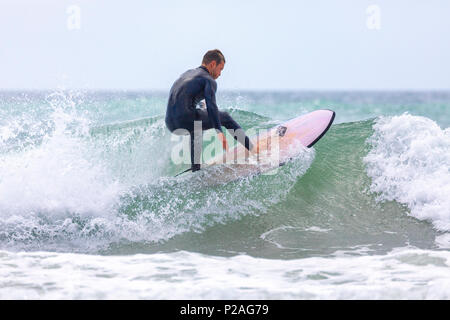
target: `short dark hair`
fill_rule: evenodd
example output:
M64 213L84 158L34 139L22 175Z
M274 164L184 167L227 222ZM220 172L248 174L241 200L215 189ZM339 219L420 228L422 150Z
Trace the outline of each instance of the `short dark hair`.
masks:
M211 63L212 61L216 61L217 64L219 64L223 61L225 64L225 58L221 51L217 49L213 49L215 50L211 50L207 51L203 57L202 64L206 64L204 65Z

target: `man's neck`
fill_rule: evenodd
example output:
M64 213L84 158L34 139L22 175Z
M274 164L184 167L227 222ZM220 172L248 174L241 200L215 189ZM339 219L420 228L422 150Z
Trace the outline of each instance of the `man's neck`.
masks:
M208 69L205 65L201 65L200 68L204 69L206 71L211 75L210 71Z

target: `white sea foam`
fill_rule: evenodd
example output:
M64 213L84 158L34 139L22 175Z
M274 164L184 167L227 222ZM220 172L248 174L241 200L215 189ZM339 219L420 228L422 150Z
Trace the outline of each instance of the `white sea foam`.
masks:
M3 215L8 214L43 211L48 212L64 212L68 211L76 213L96 212L98 213L107 211L120 189L117 183L110 178L102 165L97 162L91 162L83 153L83 145L78 139L65 136L53 135L39 146L17 154L8 155L0 159L0 211Z
M374 127L374 134L368 141L372 148L364 160L367 166L367 173L372 180L371 191L377 193L379 200L394 200L407 206L412 216L418 219L430 221L437 230L450 232L450 128L443 130L433 121L428 118L404 114L399 116L379 118Z
M15 253L0 251L0 299L450 299L450 253L446 251L421 250L412 248L400 248L383 255L340 256L329 258L317 257L289 260L263 259L242 255L226 258L182 251L164 254L121 256L99 256L78 254L41 252L27 253Z

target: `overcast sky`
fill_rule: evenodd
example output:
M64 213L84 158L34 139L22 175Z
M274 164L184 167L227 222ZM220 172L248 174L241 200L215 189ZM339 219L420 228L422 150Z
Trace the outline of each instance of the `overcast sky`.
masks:
M200 64L203 54L210 49L218 48L224 53L227 63L218 81L219 89L244 90L248 89L303 90L343 90L450 89L450 1L446 0L328 0L290 1L236 0L139 1L87 0L83 1L47 0L0 0L0 89L50 89L59 87L83 89L168 89L181 73Z

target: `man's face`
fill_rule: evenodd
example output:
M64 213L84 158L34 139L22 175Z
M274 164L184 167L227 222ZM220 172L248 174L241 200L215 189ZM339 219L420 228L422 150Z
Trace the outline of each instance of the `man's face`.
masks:
M224 61L223 61L219 64L216 63L216 61L212 61L210 64L210 66L211 66L209 70L210 70L211 76L215 79L216 79L220 76L222 71L224 68Z

